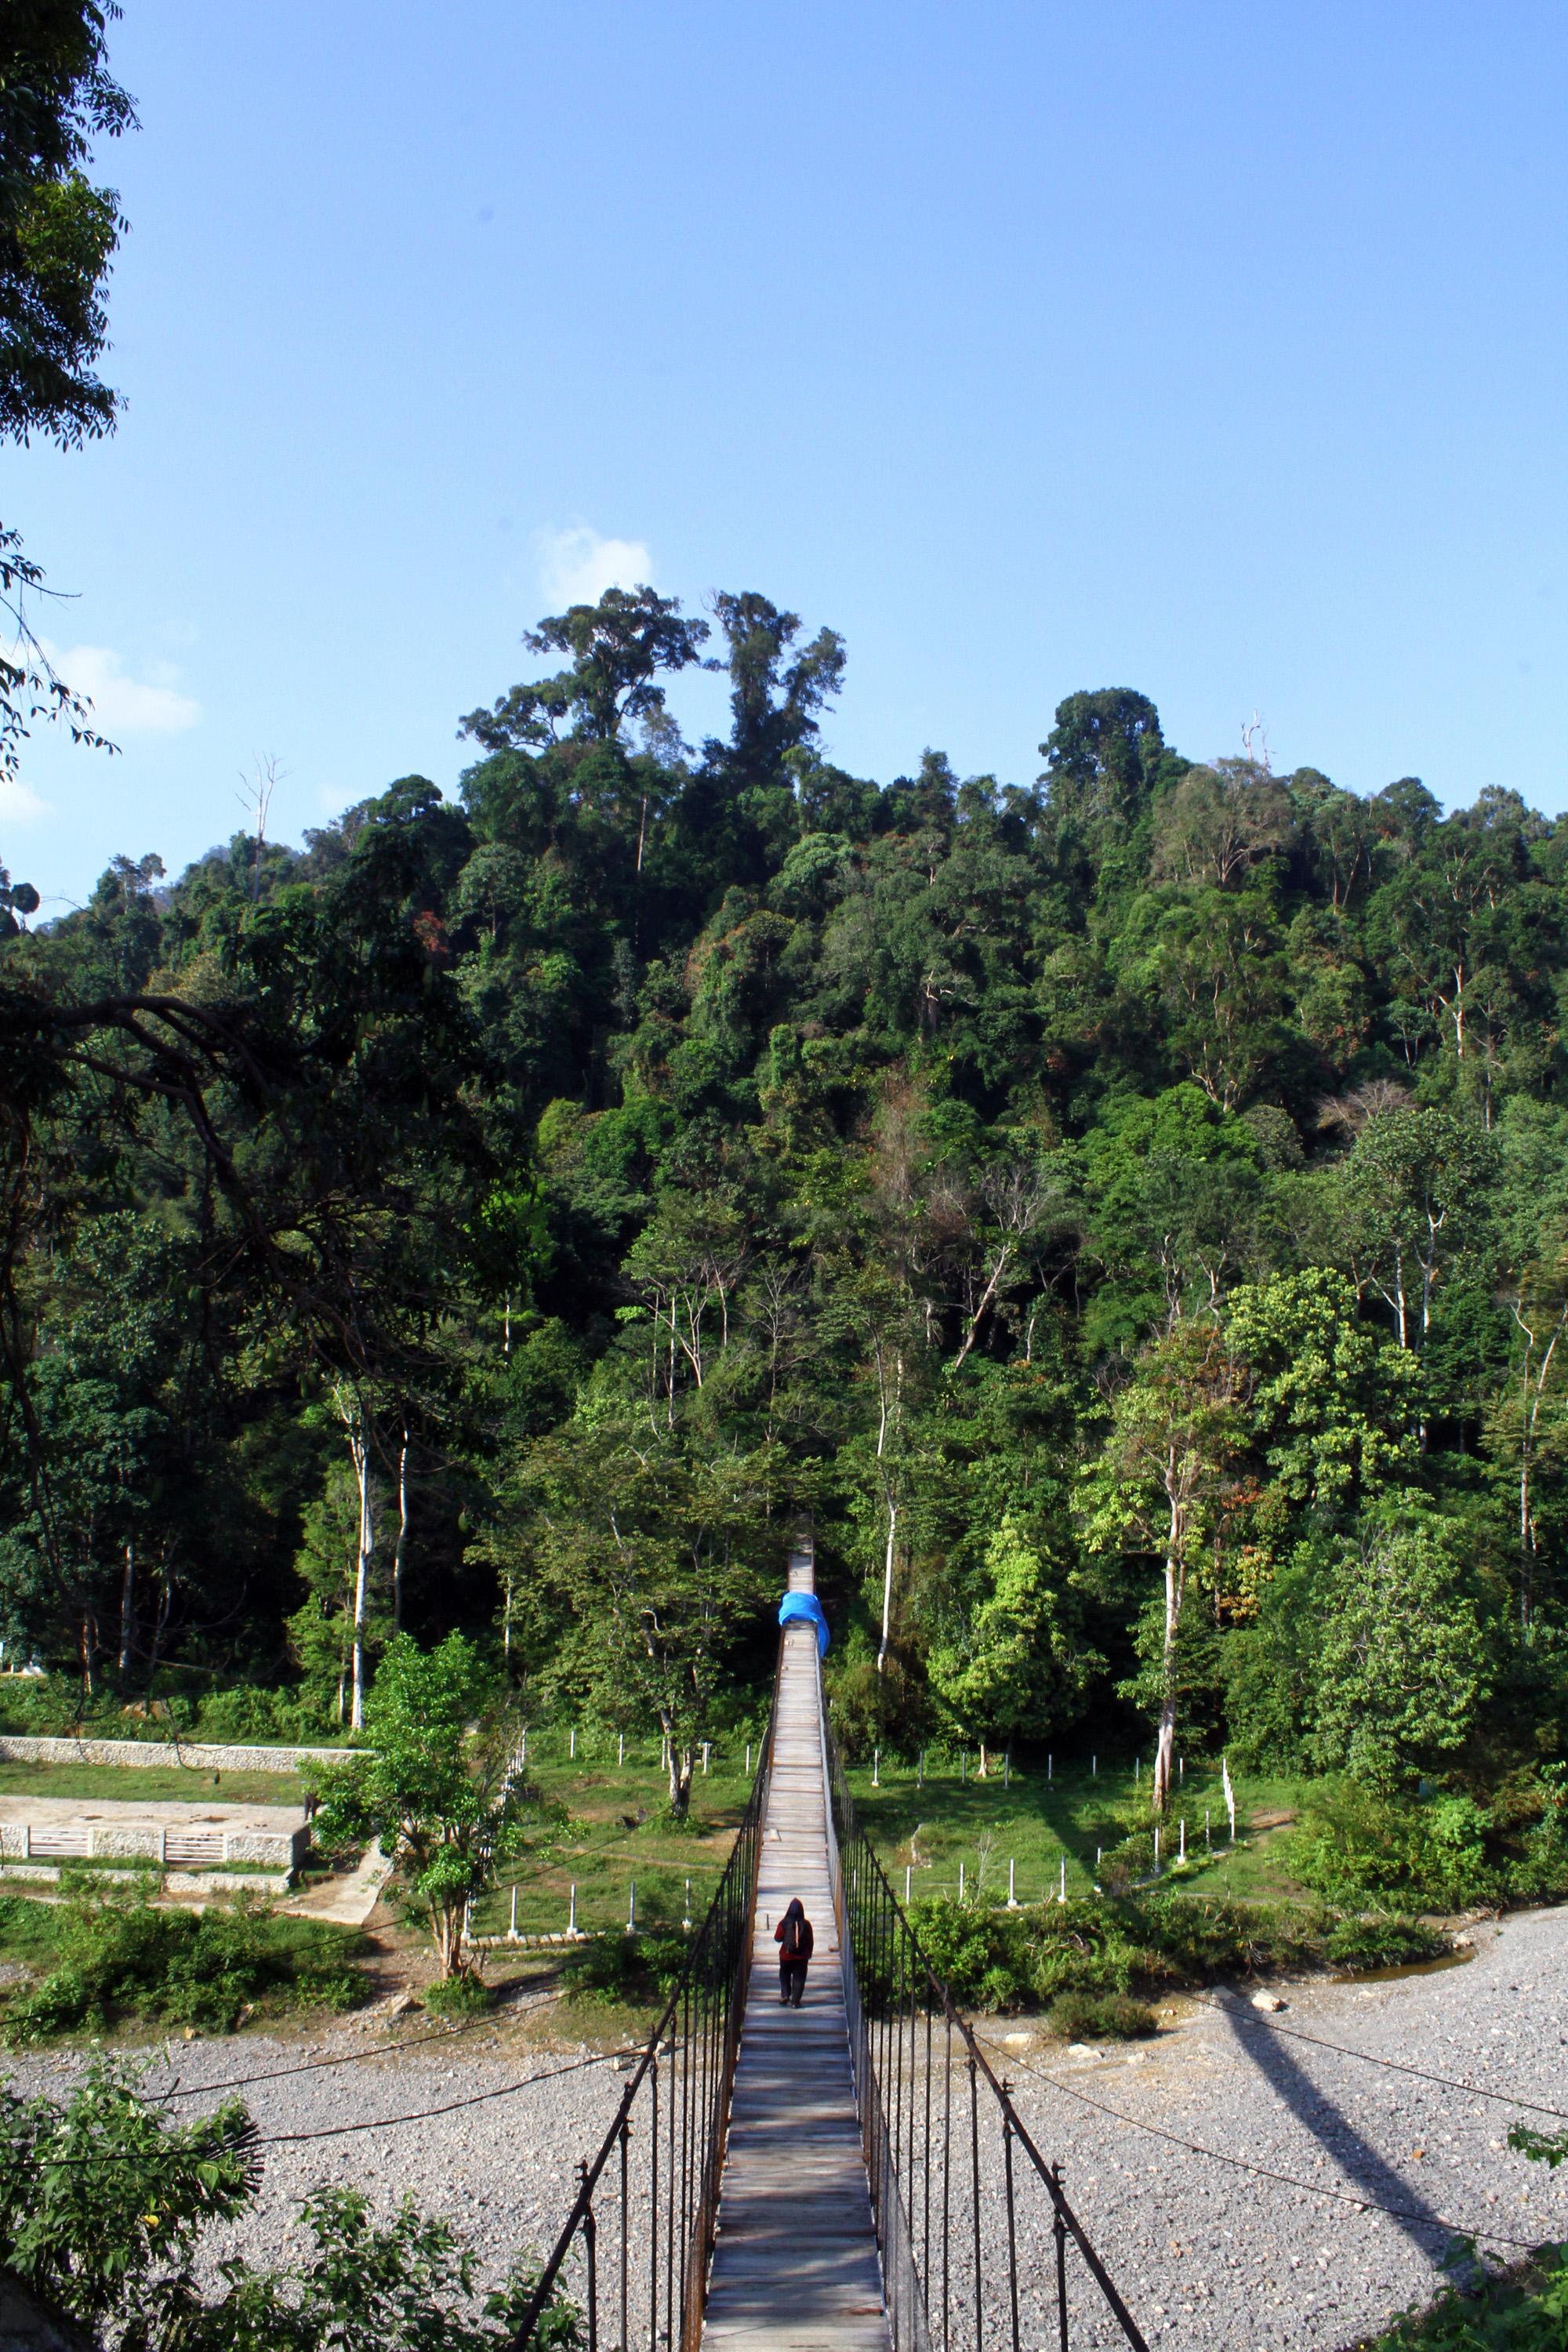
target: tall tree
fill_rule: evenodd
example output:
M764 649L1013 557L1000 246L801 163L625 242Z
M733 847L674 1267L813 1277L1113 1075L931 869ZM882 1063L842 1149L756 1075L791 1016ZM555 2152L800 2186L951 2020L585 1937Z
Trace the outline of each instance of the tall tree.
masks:
M1180 1677L1177 1665L1187 1594L1224 1538L1226 1504L1234 1488L1244 1432L1241 1415L1247 1382L1217 1323L1205 1317L1184 1319L1150 1347L1116 1400L1104 1452L1090 1472L1089 1539L1096 1549L1131 1549L1157 1558L1163 1580L1156 1664L1158 1708L1152 1801L1156 1813L1165 1810L1173 1777Z

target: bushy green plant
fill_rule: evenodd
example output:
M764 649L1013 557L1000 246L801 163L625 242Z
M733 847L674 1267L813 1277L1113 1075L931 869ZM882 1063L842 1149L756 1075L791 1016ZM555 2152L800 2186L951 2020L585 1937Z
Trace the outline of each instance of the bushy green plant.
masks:
M310 1745L322 1742L324 1727L318 1710L297 1690L268 1688L253 1685L239 1685L209 1695L200 1703L196 1722L197 1738L212 1744L253 1745Z
M494 2004L494 1991L476 1975L466 1973L460 1976L437 1979L427 1987L421 1996L422 2005L432 2015L443 2020L462 2021L481 2014Z
M1296 1906L1246 1904L1152 1891L1121 1906L1130 1938L1137 1943L1135 1979L1149 1990L1312 1965L1321 1959L1322 1918Z
M852 1639L843 1657L829 1659L825 1676L832 1729L840 1755L851 1765L868 1761L877 1748L889 1752L920 1737L920 1724L910 1719L911 1693L900 1671L878 1673L874 1657Z
M1329 1931L1324 1947L1326 1958L1337 1967L1357 1970L1415 1965L1442 1957L1449 1948L1447 1937L1417 1921L1396 1914L1343 1917Z
M635 2006L667 1998L683 1969L689 1948L685 1936L605 1932L586 1938L563 1965L562 1977L567 1993L576 2000L608 2006Z
M1085 2041L1150 2038L1158 2031L1154 2014L1146 2005L1124 1994L1090 1995L1078 1992L1063 1994L1053 2003L1049 2014L1050 2030L1064 2041Z
M1152 1874L1155 1866L1152 1832L1146 1830L1131 1832L1102 1853L1099 1868L1099 1882L1108 1894L1124 1895L1141 1880Z
M135 2313L138 2344L171 2342L177 2315L192 2295L192 2268L200 2235L211 2223L233 2219L251 2203L260 2171L249 2116L239 2100L226 2099L209 2116L180 2124L140 2098L132 2077L110 2064L95 2061L73 2086L64 2107L0 2089L0 2265L91 2331Z
M279 2272L251 2272L237 2263L223 2265L227 2291L217 2303L195 2310L179 2339L195 2352L505 2352L518 2331L538 2281L538 2268L520 2264L473 2315L477 2265L476 2252L442 2220L423 2216L408 2196L386 2223L375 2219L369 2199L359 2189L337 2185L321 2187L304 2202L300 2214L312 2248L303 2262ZM557 2293L549 2299L532 2340L542 2352L576 2352L586 2339L577 2307Z
M1355 1903L1373 1895L1430 1909L1454 1909L1498 1901L1506 1894L1506 1871L1489 1854L1489 1817L1471 1799L1461 1795L1415 1801L1385 1796L1347 1780L1325 1784L1310 1796L1291 1843L1292 1866L1304 1884L1334 1902Z
M123 1740L166 1741L173 1735L188 1736L195 1721L195 1710L189 1699L180 1693L162 1694L151 1701L139 1698L127 1703L121 1691L107 1686L89 1698L76 1679L54 1674L40 1676L0 1675L0 1735L47 1738L74 1737Z
M1016 1911L960 1905L949 1896L931 1897L911 1906L911 1920L927 1958L958 2002L1000 2012L1050 2005L1067 1994L1096 2000L1127 1993L1145 1995L1226 1978L1322 1963L1331 1923L1297 1907L1241 1905L1152 1890L1136 1896L1022 1907ZM874 1976L861 1982L869 2005L876 2006Z
M4 2011L5 2029L12 2039L30 2042L88 2027L99 2032L131 2017L219 2032L234 2030L247 2007L350 2009L363 1995L363 1979L348 1963L351 1938L330 1927L279 1918L255 1898L242 1897L232 1909L193 1913L153 1906L144 1895L88 1896L64 1912L55 1966L37 1986L12 1996Z
M1500 1791L1491 1809L1493 1822L1508 1851L1508 1890L1512 1900L1524 1903L1555 1902L1568 1895L1568 1766L1554 1762Z
M1474 2281L1472 2249L1465 2243L1457 2249L1458 2264L1469 2273L1464 2284L1449 2284L1432 2307L1406 2315L1391 2331L1363 2342L1357 2352L1562 2352L1568 2344L1568 2246L1552 2248L1500 2278Z
M58 1947L58 1906L23 1897L0 1895L0 1947L7 1955L30 1962L53 1957Z

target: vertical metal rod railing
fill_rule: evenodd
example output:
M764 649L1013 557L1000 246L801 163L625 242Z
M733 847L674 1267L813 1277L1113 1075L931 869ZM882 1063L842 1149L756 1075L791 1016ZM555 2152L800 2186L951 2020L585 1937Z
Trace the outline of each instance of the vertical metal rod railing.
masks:
M829 1872L843 1956L845 1999L862 2141L879 2241L893 2352L1017 2352L1055 2334L1061 2352L1070 2352L1069 2332L1075 2324L1100 2343L1107 2324L1132 2352L1147 2352L1146 2343L1063 2191L1059 2168L1048 2165L922 1948L858 1818L823 1707L821 1738L828 1802ZM1087 2274L1085 2309L1077 2311L1069 2289L1069 2242Z
M510 2347L520 2352L533 2343L548 2313L575 2304L586 2333L586 2352L600 2352L601 2328L616 2331L615 2352L698 2352L707 2294L733 2079L748 1980L763 1823L773 1755L773 1718L770 1717L748 1801L720 1885L595 2156L580 2166L576 2200L542 2267ZM646 2234L647 2266L639 2258Z

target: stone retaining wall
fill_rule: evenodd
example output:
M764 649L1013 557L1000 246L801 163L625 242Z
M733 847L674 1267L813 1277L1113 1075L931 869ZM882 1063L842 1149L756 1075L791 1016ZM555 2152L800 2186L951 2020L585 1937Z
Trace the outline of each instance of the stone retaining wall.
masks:
M140 1856L162 1864L205 1860L226 1864L250 1864L288 1874L304 1865L309 1847L309 1829L303 1822L289 1833L212 1826L201 1842L212 1850L193 1854L191 1832L163 1828L154 1823L58 1825L0 1822L0 1858L26 1861L65 1854L90 1860Z
M304 1763L342 1761L350 1751L339 1748L247 1746L0 1735L0 1761L120 1767L185 1767L205 1770L291 1773Z

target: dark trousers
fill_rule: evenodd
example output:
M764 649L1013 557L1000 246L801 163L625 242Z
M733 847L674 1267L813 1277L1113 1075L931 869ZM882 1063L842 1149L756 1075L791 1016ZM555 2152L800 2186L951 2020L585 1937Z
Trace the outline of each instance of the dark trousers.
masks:
M786 1957L780 1958L780 1972L781 2001L796 2007L800 2006L805 1984L808 1963L805 1958Z

